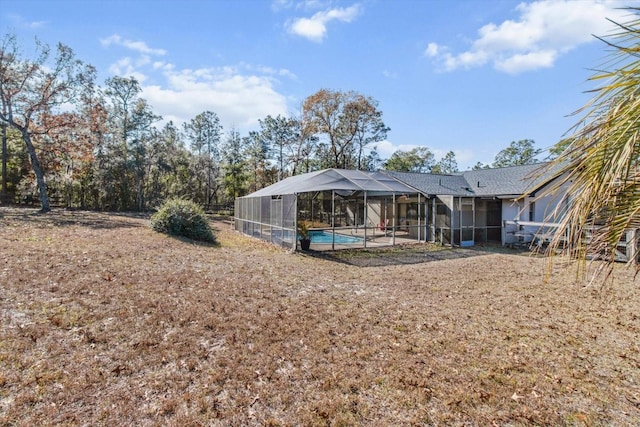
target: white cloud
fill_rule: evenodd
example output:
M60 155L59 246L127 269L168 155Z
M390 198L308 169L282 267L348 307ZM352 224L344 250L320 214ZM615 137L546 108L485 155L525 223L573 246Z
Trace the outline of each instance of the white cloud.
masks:
M412 144L404 144L396 145L392 142L388 140L384 140L379 142L375 144L380 158L384 159L388 159L394 153L399 150L405 151L409 151L413 149L418 147L418 145Z
M347 8L335 8L315 13L311 18L299 18L292 21L287 24L288 30L291 33L308 39L315 42L321 42L326 35L328 23L334 20L350 23L360 12L360 6L356 4Z
M271 3L271 8L273 11L277 11L281 10L288 9L293 6L292 5L292 1L290 0L273 0Z
M286 77L292 80L296 80L297 76L288 69L275 69L271 67L260 66L255 69L263 74L284 77Z
M388 70L383 70L382 73L383 76L390 79L396 79L398 78L398 74L396 72Z
M467 52L464 52L456 56L448 52L443 54L443 62L446 70L451 71L461 67L467 69L483 65L487 63L489 59L488 53L484 51L473 52L472 50Z
M439 161L447 155L449 151L453 151L455 155L455 159L459 170L464 170L468 168L472 161L474 166L477 161L477 154L471 149L443 149L435 148L430 150L434 153L435 161Z
M47 21L34 21L26 23L26 26L30 29L39 29L43 27L47 24Z
M213 111L219 116L225 131L234 127L240 131L252 130L258 124L258 120L270 115L287 115L287 98L275 89L280 79L296 79L296 75L289 70L242 63L236 66L209 67L194 69L177 69L174 64L163 60L153 60L153 56L166 54L164 49L151 49L142 41L134 42L122 39L118 34L101 40L102 46L119 45L138 52L137 57L125 56L109 66L109 73L125 77L132 76L138 80L142 90L141 97L145 98L157 113L163 117L165 123L170 120L177 124L190 120L198 114L207 110Z
M522 2L515 8L519 18L512 20L507 20L499 24L490 23L478 29L478 36L468 50L454 55L446 48L435 43L430 43L425 51L426 56L435 58L440 61L445 71L450 71L461 68L469 69L491 63L497 70L512 74L543 68L552 67L558 57L582 44L595 40L593 35L606 35L613 25L606 18L623 23L629 12L619 9L623 4L613 0L541 0L528 3Z
M430 42L432 43L429 43L426 50L425 51L425 55L429 57L434 57L438 55L439 51L439 47L437 43L436 43Z
M103 46L108 47L113 44L114 45L121 46L131 50L136 51L143 54L152 55L162 56L166 54L166 51L163 49L154 49L149 47L145 42L141 41L135 41L124 39L119 35L115 34L100 40L100 42Z
M242 132L253 129L257 126L258 120L270 115L275 116L279 114L288 115L286 97L273 88L276 81L271 74L247 73L237 67L227 67L177 70L168 64L157 64L152 64L163 71L164 84L142 85L142 95L166 121L171 120L178 124L189 120L205 110L213 111L219 116L225 131L235 128Z
M21 28L25 28L31 30L39 29L43 27L49 23L46 21L29 21L19 15L15 14L9 14L8 17L13 23L16 27Z
M119 76L128 77L134 77L140 83L144 82L147 78L146 75L139 71L138 71L137 67L143 64L139 61L135 61L129 57L125 57L120 59L116 62L110 65L108 69L111 74Z
M558 55L558 52L553 50L546 50L521 54L515 54L504 59L495 60L494 65L497 70L512 74L516 74L522 72L540 68L549 68L553 66L554 62Z

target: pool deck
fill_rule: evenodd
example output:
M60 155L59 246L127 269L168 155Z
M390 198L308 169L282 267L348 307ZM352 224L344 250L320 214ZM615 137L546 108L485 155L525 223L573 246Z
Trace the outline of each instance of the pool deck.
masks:
M316 243L312 242L310 249L316 251L326 251L346 249L365 248L364 229L335 229L336 235L341 234L350 237L359 237L361 241L354 243L336 243L332 245L331 243ZM377 229L367 229L366 246L368 248L391 246L394 244L394 239L391 231L384 232ZM420 243L416 238L410 238L408 232L404 231L396 231L395 235L395 245L411 243ZM332 233L330 229L324 229L324 233Z

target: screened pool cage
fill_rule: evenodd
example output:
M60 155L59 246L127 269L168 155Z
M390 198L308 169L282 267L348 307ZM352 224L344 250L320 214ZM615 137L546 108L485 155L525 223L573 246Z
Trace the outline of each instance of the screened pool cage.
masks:
M405 242L426 240L428 232L426 227L424 198L419 202L420 196L397 195L393 194L384 196L369 195L364 193L344 195L334 190L293 195L246 197L237 199L235 209L236 214L235 227L239 232L294 250L298 241L297 224L304 220L310 227L311 249L324 250L341 248L392 245Z
M320 171L290 177L235 201L235 229L246 234L293 250L298 247L298 226L302 221L311 231L311 249L322 250L393 245L414 242L431 242L454 246L473 246L477 243L494 242L505 242L503 223L505 212L511 217L514 207L513 196L488 193L479 196L460 175L404 174L398 177L390 173L334 169Z
M243 233L291 249L298 248L298 225L302 220L310 227L311 249L317 250L394 245L407 242L426 241L429 237L428 216L429 200L414 189L383 173L330 169L286 179L235 201L235 229Z

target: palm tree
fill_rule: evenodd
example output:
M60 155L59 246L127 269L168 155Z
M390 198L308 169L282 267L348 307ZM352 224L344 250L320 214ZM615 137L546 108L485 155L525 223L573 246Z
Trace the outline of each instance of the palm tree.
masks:
M550 216L561 217L560 229L567 233L556 233L548 249L548 253L555 253L560 246L564 245L570 255L580 260L580 271L584 273L588 253L606 254L604 267L610 274L615 257L615 248L627 229L640 229L640 7L629 7L630 19L626 24L614 23L617 29L601 40L613 51L601 71L597 71L590 80L603 83L593 91L595 95L592 100L574 114L582 114L582 118L571 130L570 142L561 154L546 166L546 172L558 180L539 197L552 194L566 194L565 199ZM634 262L639 269L636 255ZM584 239L589 234L592 239Z

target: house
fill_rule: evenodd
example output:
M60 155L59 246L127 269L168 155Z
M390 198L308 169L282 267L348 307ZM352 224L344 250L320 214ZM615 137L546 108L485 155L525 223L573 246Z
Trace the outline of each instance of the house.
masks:
M328 169L291 177L235 200L235 226L238 231L295 250L297 243L297 225L299 221L309 221L315 231L314 249L334 249L340 247L390 245L408 241L428 241L451 245L470 246L477 243L494 242L505 244L530 241L535 230L539 229L558 202L548 197L534 202L534 196L550 181L539 173L541 164L469 171L449 175L395 172L373 172L352 170ZM524 221L534 225L520 225L517 221Z
M553 198L550 196L534 201L537 195L550 181L548 172L542 173L545 163L500 168L475 170L446 175L393 172L386 172L391 176L419 191L432 202L428 220L429 240L454 245L468 246L478 242L499 242L506 244L531 241L534 233L550 221L550 215L564 197ZM532 225L518 226L518 222L528 223Z

